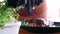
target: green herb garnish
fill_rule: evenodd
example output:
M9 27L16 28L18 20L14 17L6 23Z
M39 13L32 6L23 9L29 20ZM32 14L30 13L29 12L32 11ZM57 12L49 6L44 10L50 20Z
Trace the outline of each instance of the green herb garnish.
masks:
M15 21L17 21L19 15L16 13L15 8L9 7L7 6L5 1L3 2L1 2L0 5L0 25L4 25L5 23L9 23Z

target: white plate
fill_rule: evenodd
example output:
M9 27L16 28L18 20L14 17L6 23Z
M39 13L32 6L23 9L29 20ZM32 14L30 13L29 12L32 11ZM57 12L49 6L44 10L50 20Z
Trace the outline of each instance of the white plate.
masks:
M16 22L18 23L13 23L5 24L2 30L0 27L0 34L18 34L21 24L21 22Z

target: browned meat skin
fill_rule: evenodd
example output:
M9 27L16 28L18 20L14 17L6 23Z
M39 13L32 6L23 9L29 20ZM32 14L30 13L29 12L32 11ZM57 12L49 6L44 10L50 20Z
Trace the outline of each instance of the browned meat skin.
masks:
M38 22L34 19L37 18L41 18L46 19L46 7L45 0L44 2L39 5L40 6L35 6L35 9L29 14L26 9L26 8L18 10L17 13L21 16L19 16L18 20L21 20L19 21L26 19L24 20L30 21L30 20L34 23L38 23L36 25L38 26L42 26L42 24L46 26L43 21L40 21Z
M36 18L42 18L46 19L46 7L45 0L43 3L38 6L35 6L35 9L29 14L26 9L26 8L18 10L17 12L20 16L19 15L19 20L23 20L24 19L28 20Z

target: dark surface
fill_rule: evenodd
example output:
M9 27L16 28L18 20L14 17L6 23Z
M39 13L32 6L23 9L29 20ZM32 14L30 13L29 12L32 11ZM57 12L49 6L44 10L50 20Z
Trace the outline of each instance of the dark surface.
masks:
M60 34L60 32L56 32L50 33L36 33L30 32L22 28L20 28L19 33L20 34Z
M60 22L53 22L55 26L59 26L60 28Z
M28 27L24 26L26 27L22 26L21 28L29 32L36 33L51 33L60 32L60 27Z

